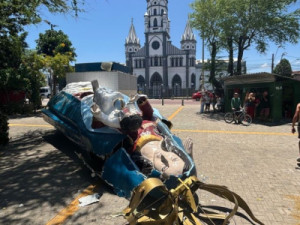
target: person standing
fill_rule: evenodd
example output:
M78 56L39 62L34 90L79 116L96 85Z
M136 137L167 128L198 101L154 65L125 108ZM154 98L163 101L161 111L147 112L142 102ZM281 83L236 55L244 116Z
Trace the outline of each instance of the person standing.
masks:
M236 91L234 94L234 96L231 100L231 106L233 113L234 111L234 115L236 118L239 114L238 111L240 111L241 107L241 101L239 97L239 95ZM234 122L237 123L237 121Z
M265 91L264 90L262 98L260 102L261 111L260 112L260 117L262 121L267 121L270 113L270 102L269 98L268 93L269 92Z
M239 111L241 107L241 101L239 97L239 94L236 92L231 100L231 107L233 111Z
M201 107L200 108L200 113L204 113L205 103L204 97L205 93L203 92L201 92L200 103Z
M300 166L300 103L298 103L296 108L294 116L292 122L292 133L296 133L295 126L298 121L298 132L299 144L298 142L299 148L299 158L297 160L297 164L299 168Z
M211 99L208 92L206 92L204 97L205 105L205 112L210 112L210 101Z
M249 114L250 115L252 119L254 119L255 109L255 98L254 93L250 92L252 93L249 93L248 98L246 101L247 107L247 112L246 110L247 114Z
M214 113L216 110L216 105L217 101L215 93L211 93L210 98L212 99L210 100L212 105L213 111Z

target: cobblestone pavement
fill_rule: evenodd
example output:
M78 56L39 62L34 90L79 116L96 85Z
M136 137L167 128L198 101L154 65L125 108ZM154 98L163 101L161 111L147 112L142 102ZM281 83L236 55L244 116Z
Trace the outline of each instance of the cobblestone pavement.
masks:
M248 127L232 124L226 124L220 114L199 114L199 102L191 101L185 101L185 105L172 120L174 125L173 132L183 140L190 136L194 142L194 158L198 172L198 178L207 183L225 185L245 199L256 216L268 225L300 225L300 169L296 167L296 159L298 155L297 136L289 134L290 130L290 124L277 125L267 124L268 125L253 124ZM12 119L8 122L15 124L40 125L36 126L10 126L11 144L0 152L0 224L46 224L73 200L83 190L95 181L89 177L89 172L75 156L73 151L79 149L46 124L40 116ZM128 204L127 200L116 196L107 185L101 183L97 186L99 192L103 193L99 204L95 204L81 208L72 215L64 224L85 224L118 225L127 223L122 217L117 216ZM228 212L231 204L217 197L202 191L198 193L200 204L207 206L219 206L224 212ZM167 118L173 114L181 105L181 100L166 101L164 107L159 100L152 100L152 105L158 109ZM251 224L244 215L243 210L239 210L240 214L233 219L230 224Z

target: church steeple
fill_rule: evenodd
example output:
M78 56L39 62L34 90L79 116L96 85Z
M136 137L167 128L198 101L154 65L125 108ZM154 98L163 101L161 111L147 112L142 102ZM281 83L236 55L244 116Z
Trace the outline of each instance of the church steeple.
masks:
M133 18L131 21L131 25L128 36L125 41L125 47L126 61L126 65L129 67L131 74L133 70L133 66L132 55L137 52L140 48L140 41L136 34L135 28L133 24Z
M128 36L126 39L126 44L129 44L140 45L140 41L136 34L135 28L133 24L133 20L132 18L131 25Z
M195 50L196 46L196 37L193 32L190 23L188 19L184 32L183 36L182 34L181 43L181 48L185 50Z

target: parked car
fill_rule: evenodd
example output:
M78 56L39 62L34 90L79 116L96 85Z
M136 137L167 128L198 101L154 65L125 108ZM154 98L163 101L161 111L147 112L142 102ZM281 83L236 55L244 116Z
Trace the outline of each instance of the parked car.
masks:
M202 95L203 94L199 91L197 92L192 94L192 99L196 99L196 101L199 101L201 99Z
M40 96L43 98L47 98L45 97L50 98L51 94L51 90L49 86L45 86L47 87L41 87L40 90Z

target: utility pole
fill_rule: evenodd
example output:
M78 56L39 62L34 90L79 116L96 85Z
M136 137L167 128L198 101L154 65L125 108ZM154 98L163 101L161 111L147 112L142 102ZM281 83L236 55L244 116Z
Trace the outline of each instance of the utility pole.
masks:
M272 54L272 61L271 68L271 72L273 75L274 65L274 54Z
M204 91L204 83L205 85L204 76L204 39L202 35L202 69L201 73L202 83L202 88Z

